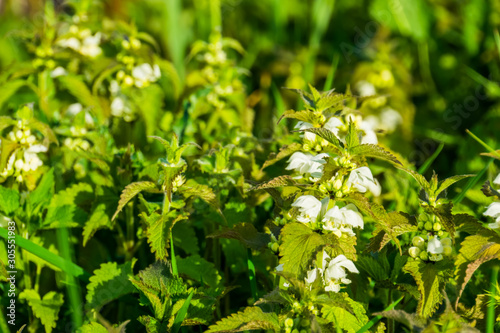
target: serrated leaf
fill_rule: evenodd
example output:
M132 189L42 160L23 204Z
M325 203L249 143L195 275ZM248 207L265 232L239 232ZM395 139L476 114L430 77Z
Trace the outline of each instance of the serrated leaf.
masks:
M94 271L94 275L90 278L90 282L87 286L86 305L87 309L92 309L98 312L102 306L127 294L135 292L135 288L129 280L129 276L134 275L132 270L135 263L135 259L120 265L115 262L103 263L100 267Z
M216 287L220 285L222 281L222 277L216 268L214 264L206 260L198 255L194 255L186 258L177 257L177 267L179 275L184 275L198 282L202 282L210 287Z
M198 243L198 239L196 235L194 226L188 222L180 222L175 224L172 230L174 244L176 248L179 247L183 249L186 253L191 254L198 254L200 249Z
M0 131L2 131L6 128L10 126L12 126L16 124L16 120L8 116L0 116Z
M152 182L146 181L141 182L135 182L127 185L121 194L117 209L112 218L113 221L118 214L129 201L139 193L143 191L153 190L157 188L156 184Z
M334 296L336 301L330 304L324 303L321 309L321 317L336 325L334 326L350 333L355 333L364 326L365 323L368 322L368 318L365 313L364 307L359 303L353 300L345 293L341 293Z
M362 144L357 146L356 146L349 149L349 154L353 156L360 156L371 157L384 160L393 163L398 164L402 166L403 164L398 160L396 156L384 148L378 145L370 144Z
M253 187L248 191L250 191L264 189L275 188L287 186L294 186L299 185L292 177L288 175L283 175L285 176L280 176L270 180L266 182Z
M263 169L267 167L276 163L282 159L302 149L302 144L300 143L292 143L292 144L281 147L279 152L275 155L271 155L269 159L265 162L261 169Z
M420 318L415 314L410 314L402 310L393 310L395 309L381 312L373 313L373 315L377 316L381 316L387 318L392 319L401 323L407 326L413 331L418 331L424 328L425 321Z
M292 223L285 225L281 231L281 236L283 241L279 249L279 253L281 257L279 263L284 265L284 272L290 273L299 277L300 278L306 272L309 265L314 258L315 254L322 249L325 243L321 236L302 223Z
M420 293L420 297L417 308L418 314L424 318L430 317L437 309L442 302L444 298L441 292L444 286L443 280L439 275L439 270L438 265L424 262L424 261L409 259L403 269L404 271L412 275L416 283Z
M431 187L429 183L425 178L424 176L413 170L404 168L399 168L402 170L410 174L417 182L420 186L425 192L430 193L431 191Z
M151 248L151 252L154 253L157 259L166 259L168 255L167 249L169 245L170 234L172 229L176 222L186 218L186 216L177 214L179 213L173 210L170 214L166 215L160 215L154 212L148 219L149 227L148 225L147 234L148 242Z
M344 151L343 150L342 144L335 134L329 130L325 128L316 128L312 127L314 128L308 128L301 131L305 132L309 132L314 134L322 138L330 143L340 152Z
M275 313L268 313L264 312L258 307L247 307L244 311L233 314L232 315L217 322L215 325L211 325L205 333L226 332L239 332L249 330L271 330L275 332L280 332L280 327L278 317Z
M41 300L39 293L32 289L26 289L19 294L19 299L25 299L28 303L32 310L35 316L40 319L45 328L46 332L51 333L54 328L56 327L56 323L58 319L58 315L60 308L64 303L63 296L62 294L51 291L45 294Z
M217 198L212 188L206 185L198 183L192 179L189 179L183 186L179 188L179 191L186 199L190 197L195 197L199 198L207 203L216 209L220 208Z
M83 326L79 328L77 332L80 333L108 333L108 331L105 327L100 324L96 322L91 322L91 323L83 325Z
M9 189L2 186L0 186L0 210L5 214L8 216L12 214L20 205L20 196L19 192L13 189Z
M457 305L466 285L476 270L484 263L493 259L500 259L500 236L494 231L478 226L476 230L466 230L474 233L466 237L460 245L460 249L455 261L455 278L457 282L458 297L456 303Z
M358 257L356 263L356 267L360 268L365 271L368 275L376 281L380 281L385 280L389 278L389 273L373 256L369 255L362 255Z
M106 204L99 204L94 210L91 215L87 222L86 222L82 232L83 240L83 246L86 246L87 242L92 238L96 231L103 228L111 228L112 224L110 219L106 212Z
M452 202L450 202L432 208L433 213L439 218L441 224L444 228L450 235L450 237L454 242L455 228L455 224L453 220L452 209L453 205Z
M278 121L278 123L284 118L288 118L295 119L309 123L313 123L317 122L317 118L315 114L311 111L305 110L300 111L290 110L286 110L282 115Z
M433 192L434 197L437 197L440 193L453 184L461 180L466 178L476 176L472 174L467 174L465 175L457 175L447 178L443 181L439 182L438 187L434 193Z
M4 138L2 138L0 144L1 149L0 152L0 170L5 170L8 164L11 157L16 151L20 146L17 142L11 141Z
M51 229L64 227L68 228L72 228L80 226L87 220L87 213L78 207L74 205L60 205L62 206L50 207L49 208L41 226L44 229Z
M360 144L358 130L355 123L351 120L348 125L348 129L345 141L346 148L350 149L359 145Z
M298 94L304 102L307 108L312 109L316 109L316 105L315 104L313 95L304 91L300 89L287 88L283 88L292 91Z
M266 248L271 239L269 234L263 233L258 232L256 228L251 223L247 223L243 222L234 226L231 228L225 228L212 234L206 237L211 238L222 238L237 239L247 247L259 251L261 251Z

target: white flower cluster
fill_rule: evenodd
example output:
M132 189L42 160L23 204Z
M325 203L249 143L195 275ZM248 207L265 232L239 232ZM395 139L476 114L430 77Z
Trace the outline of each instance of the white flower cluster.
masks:
M135 113L131 104L125 93L122 93L122 87L130 87L134 86L137 88L144 88L157 81L162 76L158 65L152 65L148 63L143 63L143 64L133 67L129 75L126 72L122 70L118 72L116 76L117 80L112 80L110 84L110 92L112 97L112 101L110 106L112 115L116 117L121 117L128 122L135 120Z
M302 195L291 206L298 208L299 212L297 219L299 222L307 224L314 228L319 228L332 233L339 237L345 234L348 236L356 236L352 229L357 228L363 229L364 225L363 219L355 205L349 204L343 207L334 206L328 209L330 199L327 197L320 201L312 195Z
M305 280L306 284L310 285L316 281L320 277L325 287L325 291L340 292L341 284L350 284L352 281L348 279L346 270L352 273L359 273L353 262L345 257L344 255L340 255L332 259L324 250L321 267L315 267L308 271Z
M25 175L36 170L44 164L37 154L43 152L47 152L47 147L37 143L36 137L32 134L30 129L26 127L22 121L18 121L17 125L7 136L9 140L18 143L20 146L10 157L4 170L0 173L0 177L4 179L10 176L14 176L17 182L23 182Z
M415 236L412 240L413 246L409 248L409 253L411 257L415 258L419 258L425 261L439 261L443 260L443 256L450 256L452 253L452 241L450 238L446 238L440 239L439 236L435 236L429 235L426 240L421 236Z
M101 34L102 33L98 32L93 35L90 29L79 29L76 25L72 25L69 30L69 34L66 38L62 38L57 41L57 45L65 48L69 48L79 53L84 56L91 58L95 58L102 54L102 50L99 45L101 41Z
M483 215L486 216L493 218L495 221L494 223L490 223L488 224L489 228L494 229L500 229L500 202L492 202L487 208ZM498 185L500 186L500 175L499 173L493 182L493 184Z

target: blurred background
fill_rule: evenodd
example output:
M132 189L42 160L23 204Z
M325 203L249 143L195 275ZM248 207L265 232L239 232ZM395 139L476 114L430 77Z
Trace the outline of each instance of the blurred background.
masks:
M482 169L486 160L478 154L485 150L465 133L468 128L493 147L499 135L500 59L499 55L500 43L497 30L500 24L500 2L493 0L416 0L412 1L382 0L357 1L339 0L280 1L276 0L247 1L243 0L202 0L190 1L172 0L110 1L79 1L68 7L64 1L54 1L55 11L66 11L71 17L78 6L87 8L91 14L99 11L99 16L128 23L149 34L158 42L161 57L172 62L177 73L183 97L188 95L191 75L197 64L188 57L196 40L208 41L214 27L222 26L222 36L231 38L240 43L245 52L227 51L242 74L247 105L255 111L252 130L257 138L265 140L276 134L276 119L285 109L297 106L297 97L280 87L305 88L309 82L319 89L335 89L341 93L349 89L359 97L375 94L382 96L364 107L364 112L376 116L374 127L381 133L393 133L378 139L419 167L438 149L442 149L432 168L443 177L459 173L472 173ZM22 31L41 23L45 2L32 0L0 0L0 7L0 70L5 71L11 64L31 58L23 40ZM167 109L177 113L182 111L182 104L179 100L166 104Z

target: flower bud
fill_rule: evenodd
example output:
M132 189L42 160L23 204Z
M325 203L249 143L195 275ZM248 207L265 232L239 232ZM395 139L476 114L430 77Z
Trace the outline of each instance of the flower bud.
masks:
M420 221L417 226L418 226L418 230L419 228L420 230L424 228L424 222Z
M433 228L433 223L432 223L428 221L428 223L427 221L424 225L424 228L429 231L431 231Z
M420 255L421 251L421 249L417 247L410 247L409 250L409 255L414 258L418 257Z
M128 50L130 47L130 42L126 40L123 40L121 44L123 48Z
M452 244L452 240L449 238L445 238L441 239L441 242L443 246L451 246Z
M442 227L440 223L437 222L433 224L433 230L436 231L440 231Z
M412 240L413 245L420 248L423 248L425 244L425 240L421 237L419 236L415 236Z
M428 260L428 256L427 252L423 251L422 251L419 256L421 260L425 260L424 261Z
M289 328L290 326L290 328L293 327L293 319L291 318L287 318L285 321L285 327Z
M337 191L338 191L342 188L343 184L342 180L338 179L334 181L333 185L333 189Z
M450 256L452 253L452 247L448 245L444 245L443 248L443 255L446 256Z
M278 252L279 248L279 247L278 243L273 243L271 247L271 250L274 252Z
M437 233L437 234L439 237L443 237L444 235L444 234L443 230L439 230Z
M323 193L327 193L328 191L327 186L326 188L325 184L321 184L319 187L319 191L321 191Z
M306 143L302 145L304 146L302 147L305 152L306 150L306 152L311 150L311 148L309 144Z

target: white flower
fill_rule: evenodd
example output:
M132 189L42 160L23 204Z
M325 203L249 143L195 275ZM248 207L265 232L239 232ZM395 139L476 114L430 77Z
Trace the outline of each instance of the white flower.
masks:
M276 266L275 270L278 272L283 272L284 268L284 264L278 264L280 265Z
M494 180L493 179L493 184L498 185L500 186L500 172Z
M361 97L371 96L376 94L376 90L373 84L363 80L358 82L355 87Z
M438 236L434 237L428 241L427 250L427 251L430 255L429 256L429 260L434 261L439 261L443 259L443 255L442 254L444 250L443 245L440 240Z
M78 103L74 103L74 104L69 105L67 109L67 114L71 116L75 116L82 111L83 107L82 104Z
M311 195L300 196L292 205L294 207L298 207L300 214L297 218L298 221L304 223L316 222L322 210L326 209L327 204L328 206L328 201L324 202L319 201L318 199ZM329 198L326 198L322 201L329 200Z
M493 229L495 229L500 228L500 202L493 202L488 206L486 211L483 214L483 215L491 217L495 219L495 223L489 223L488 226Z
M351 228L364 228L364 224L362 216L359 212L356 206L352 204L349 204L344 207L340 208L336 206L326 212L323 218L324 225L322 229L332 231L336 236L341 237L342 233L347 233L350 237L355 235Z
M59 45L66 48L70 48L76 51L77 51L80 49L81 45L80 41L76 38L74 37L69 37L71 38L63 39L60 40L56 43Z
M381 120L380 124L381 128L382 129L388 132L393 132L397 127L397 126L403 122L403 119L400 113L389 107L385 107L382 111L380 115Z
M157 81L161 77L161 73L158 65L151 66L149 63L144 63L140 65L133 68L132 72L132 76L135 80L136 87L140 88L148 84L148 83Z
M303 121L299 121L295 126L294 129L301 130L303 130L314 127L313 126L313 125L309 123ZM304 132L303 135L302 135L305 140L311 141L315 141L316 137L316 135L312 133L308 132Z
M98 32L93 36L89 36L84 39L80 48L79 51L82 55L87 56L91 58L94 58L98 56L102 53L102 49L99 47L101 36L102 35Z
M340 292L340 283L347 284L352 283L347 277L346 269L353 273L359 273L359 272L352 261L348 259L343 255L339 255L328 263L328 265L324 273L325 287L325 291Z
M305 279L306 284L311 284L316 280L318 276L322 277L324 270L326 267L327 263L330 259L330 256L324 251L323 250L322 257L322 264L320 268L316 266L307 272L307 275Z
M343 126L343 124L341 120L339 118L335 117L331 117L323 126L323 128L327 129L334 133L334 134L338 139L339 137L338 135L339 131L339 127Z
M361 144L378 144L378 140L375 132L375 128L376 124L374 123L372 119L368 121L364 120L361 115L349 114L346 117L347 122L354 122L359 130L360 130L364 133L361 138Z
M322 158L330 156L325 153L319 154L315 156L309 153L295 152L290 158L288 161L289 164L286 168L286 170L295 170L302 174L308 173L313 177L318 178L322 177L323 165L327 162Z
M373 193L374 196L379 196L381 192L381 188L378 182L373 176L369 168L367 167L361 167L356 169L352 170L346 183L347 187L354 187L358 192L364 193L368 190Z
M52 70L50 75L51 75L52 78L59 77L59 76L63 76L67 75L67 72L63 67L59 66Z

